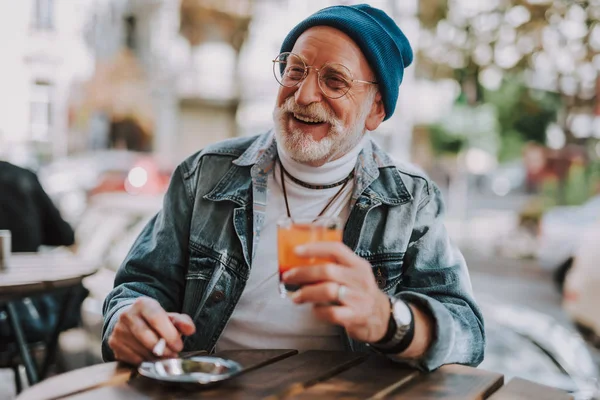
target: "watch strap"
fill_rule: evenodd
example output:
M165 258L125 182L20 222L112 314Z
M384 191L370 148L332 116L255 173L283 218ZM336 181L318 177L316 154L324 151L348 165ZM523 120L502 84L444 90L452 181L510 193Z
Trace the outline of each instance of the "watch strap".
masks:
M371 347L375 348L378 352L386 354L397 354L406 350L410 345L414 337L415 324L414 319L414 314L410 306L407 304L411 317L410 325L404 326L398 326L392 313L391 317L394 327L392 339L387 342L382 342L383 339L375 343L371 343Z
M389 297L390 307L390 316L388 322L387 330L383 338L372 344L376 345L385 344L389 342L393 339L397 329L397 325L395 319L393 315L393 308L394 304L391 296Z

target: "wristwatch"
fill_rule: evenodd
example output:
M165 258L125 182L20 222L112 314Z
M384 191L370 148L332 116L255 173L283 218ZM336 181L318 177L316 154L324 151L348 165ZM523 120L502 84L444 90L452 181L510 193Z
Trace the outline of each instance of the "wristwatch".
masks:
M408 348L412 341L414 334L414 316L410 307L407 303L402 300L389 295L389 299L391 312L387 331L383 338L369 345L379 352L388 354L391 353L400 353Z

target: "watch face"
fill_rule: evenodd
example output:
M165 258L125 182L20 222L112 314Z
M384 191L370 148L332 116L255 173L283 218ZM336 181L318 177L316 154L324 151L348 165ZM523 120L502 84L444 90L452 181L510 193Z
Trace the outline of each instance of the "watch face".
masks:
M393 311L394 318L397 322L397 324L402 325L409 325L412 319L410 310L408 305L403 301L399 300L399 301L394 302Z

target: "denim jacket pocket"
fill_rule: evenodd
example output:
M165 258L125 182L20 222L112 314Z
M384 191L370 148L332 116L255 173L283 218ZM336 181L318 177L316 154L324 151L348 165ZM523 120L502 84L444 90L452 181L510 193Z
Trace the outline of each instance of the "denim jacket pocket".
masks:
M246 271L240 269L241 261L227 255L226 252L216 252L216 251L194 243L190 247L191 252L188 271L186 275L186 289L185 302L186 310L191 312L192 317L200 315L202 310L215 304L221 302L227 298L229 299L240 280L245 281L246 275Z
M201 349L210 350L216 342L242 292L245 282L245 278L236 266L226 264L220 259L216 258L214 254L206 254L194 248L190 257L190 265L186 280L186 290L184 311L192 317L196 327L196 333L186 339L183 346L187 349Z
M385 253L381 254L362 255L362 257L370 263L379 289L387 293L397 286L402 279L402 269L404 257L404 253Z
M204 302L203 298L207 288L208 284L218 267L218 262L209 257L201 254L191 254L190 256L188 272L185 276L185 293L183 307L183 312L188 314L193 317L199 306Z

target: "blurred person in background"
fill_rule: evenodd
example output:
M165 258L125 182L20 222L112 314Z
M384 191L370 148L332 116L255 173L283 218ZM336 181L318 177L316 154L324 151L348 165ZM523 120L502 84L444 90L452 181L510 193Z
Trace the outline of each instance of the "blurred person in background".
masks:
M600 349L600 311L597 310L600 303L600 269L597 262L600 258L600 246L598 246L598 238L600 238L600 216L594 225L586 229L580 240L578 248L574 255L573 267L566 273L566 279L564 285L563 307L574 320L584 335Z
M6 229L11 231L13 252L36 252L41 245L56 246L71 246L75 243L74 232L70 225L61 217L60 213L42 187L36 175L31 171L16 166L6 162L0 161L0 229Z
M404 71L414 57L408 39L384 11L364 5L327 7L304 20L289 32L273 65L280 88L274 113L274 130L260 136L235 139L211 145L183 162L175 171L161 211L146 225L116 275L115 286L104 302L103 355L106 360L116 359L135 364L154 358L152 351L161 338L168 342L164 356L175 356L180 350L220 350L247 348L279 348L372 351L387 354L390 358L429 371L448 363L476 365L482 362L485 342L482 315L473 297L468 271L463 256L450 241L443 224L443 202L438 188L415 167L395 161L372 141L367 131L373 131L394 112ZM276 226L279 217L315 218L321 209L345 222L343 243L314 243L295 250L305 257L326 257L336 261L326 265L292 269L283 276L284 283L301 286L291 300L279 298Z
M54 246L71 246L75 244L74 232L70 225L61 217L60 213L41 185L35 173L6 162L0 160L0 230L9 230L11 234L12 253L37 252L41 245ZM62 294L40 296L26 299L22 302L14 302L28 342L44 340L52 330L58 318L59 308L63 298ZM0 338L13 338L5 316L0 313ZM68 324L70 328L78 323L79 317L75 315L70 317Z

